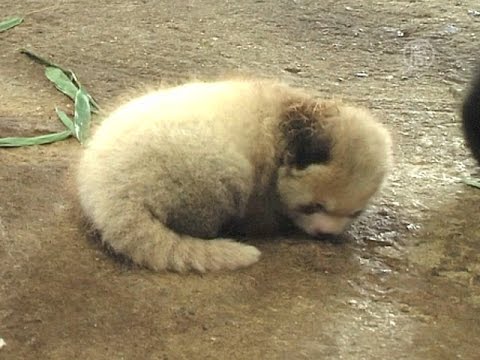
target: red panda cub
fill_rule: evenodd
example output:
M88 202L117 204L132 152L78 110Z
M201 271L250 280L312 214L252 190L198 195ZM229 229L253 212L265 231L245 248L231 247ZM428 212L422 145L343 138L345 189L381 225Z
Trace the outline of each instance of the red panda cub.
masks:
M381 186L391 164L391 143L389 131L366 110L335 101L318 99L307 92L275 81L257 80L198 82L152 92L128 102L111 113L102 123L87 144L78 167L77 182L80 201L83 210L104 241L116 252L127 256L136 263L154 270L189 271L202 272L245 267L259 261L260 251L255 247L223 237L222 229L229 223L272 223L266 228L273 228L280 217L285 217L308 235L339 234L358 216Z

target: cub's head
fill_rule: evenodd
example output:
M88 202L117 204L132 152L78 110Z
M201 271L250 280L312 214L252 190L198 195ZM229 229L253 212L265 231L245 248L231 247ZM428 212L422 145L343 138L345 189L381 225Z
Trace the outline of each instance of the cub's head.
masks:
M278 173L277 190L286 215L300 228L312 236L320 236L324 234L339 234L357 217L361 214L371 198L381 186L391 163L391 140L388 132L367 110L332 101L318 101L312 99L289 107L285 113L281 127L286 146L285 154Z

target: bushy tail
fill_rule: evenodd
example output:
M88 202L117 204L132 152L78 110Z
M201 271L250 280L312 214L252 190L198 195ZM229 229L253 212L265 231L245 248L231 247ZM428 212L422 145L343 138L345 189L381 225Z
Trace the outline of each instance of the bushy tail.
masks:
M462 113L463 129L465 138L468 145L471 150L474 157L480 165L480 68L465 99L463 104Z
M154 217L143 207L135 207L126 205L118 212L111 208L106 216L101 216L101 224L97 224L102 234L103 241L109 244L116 252L128 256L136 263L154 270L169 270L179 272L194 271L203 272L227 269L231 270L248 266L258 261L261 252L254 247L226 239L206 240L178 234L168 228L158 219Z

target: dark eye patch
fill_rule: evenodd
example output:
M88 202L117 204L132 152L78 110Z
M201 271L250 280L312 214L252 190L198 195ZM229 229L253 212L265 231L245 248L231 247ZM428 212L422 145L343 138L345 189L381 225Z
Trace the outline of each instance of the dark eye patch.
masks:
M311 203L313 204L309 204L303 205L298 207L297 211L304 214L308 215L320 212L326 212L326 211L325 207L321 204L317 203Z
M287 155L284 160L287 164L300 170L302 170L313 164L323 164L328 163L331 159L331 153L333 142L331 138L323 131L319 127L319 114L315 113L317 106L313 106L300 109L296 108L290 109L286 116L285 121L282 125L282 129L287 143Z

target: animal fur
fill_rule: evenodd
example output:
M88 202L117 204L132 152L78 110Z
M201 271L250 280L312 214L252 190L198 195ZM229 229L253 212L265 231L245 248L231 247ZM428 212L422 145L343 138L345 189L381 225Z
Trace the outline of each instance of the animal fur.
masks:
M274 231L285 216L310 235L316 236L326 233L340 233L364 208L382 183L390 164L390 137L386 129L366 110L338 102L318 100L304 91L271 81L222 81L209 83L192 83L150 93L126 103L105 119L88 144L78 167L77 179L80 201L85 213L102 235L103 240L118 253L128 256L135 262L155 270L190 271L206 271L244 267L257 262L261 254L255 247L224 238L225 230L240 229Z
M476 160L480 165L480 69L479 67L478 72L464 101L462 111L463 131L467 144Z

